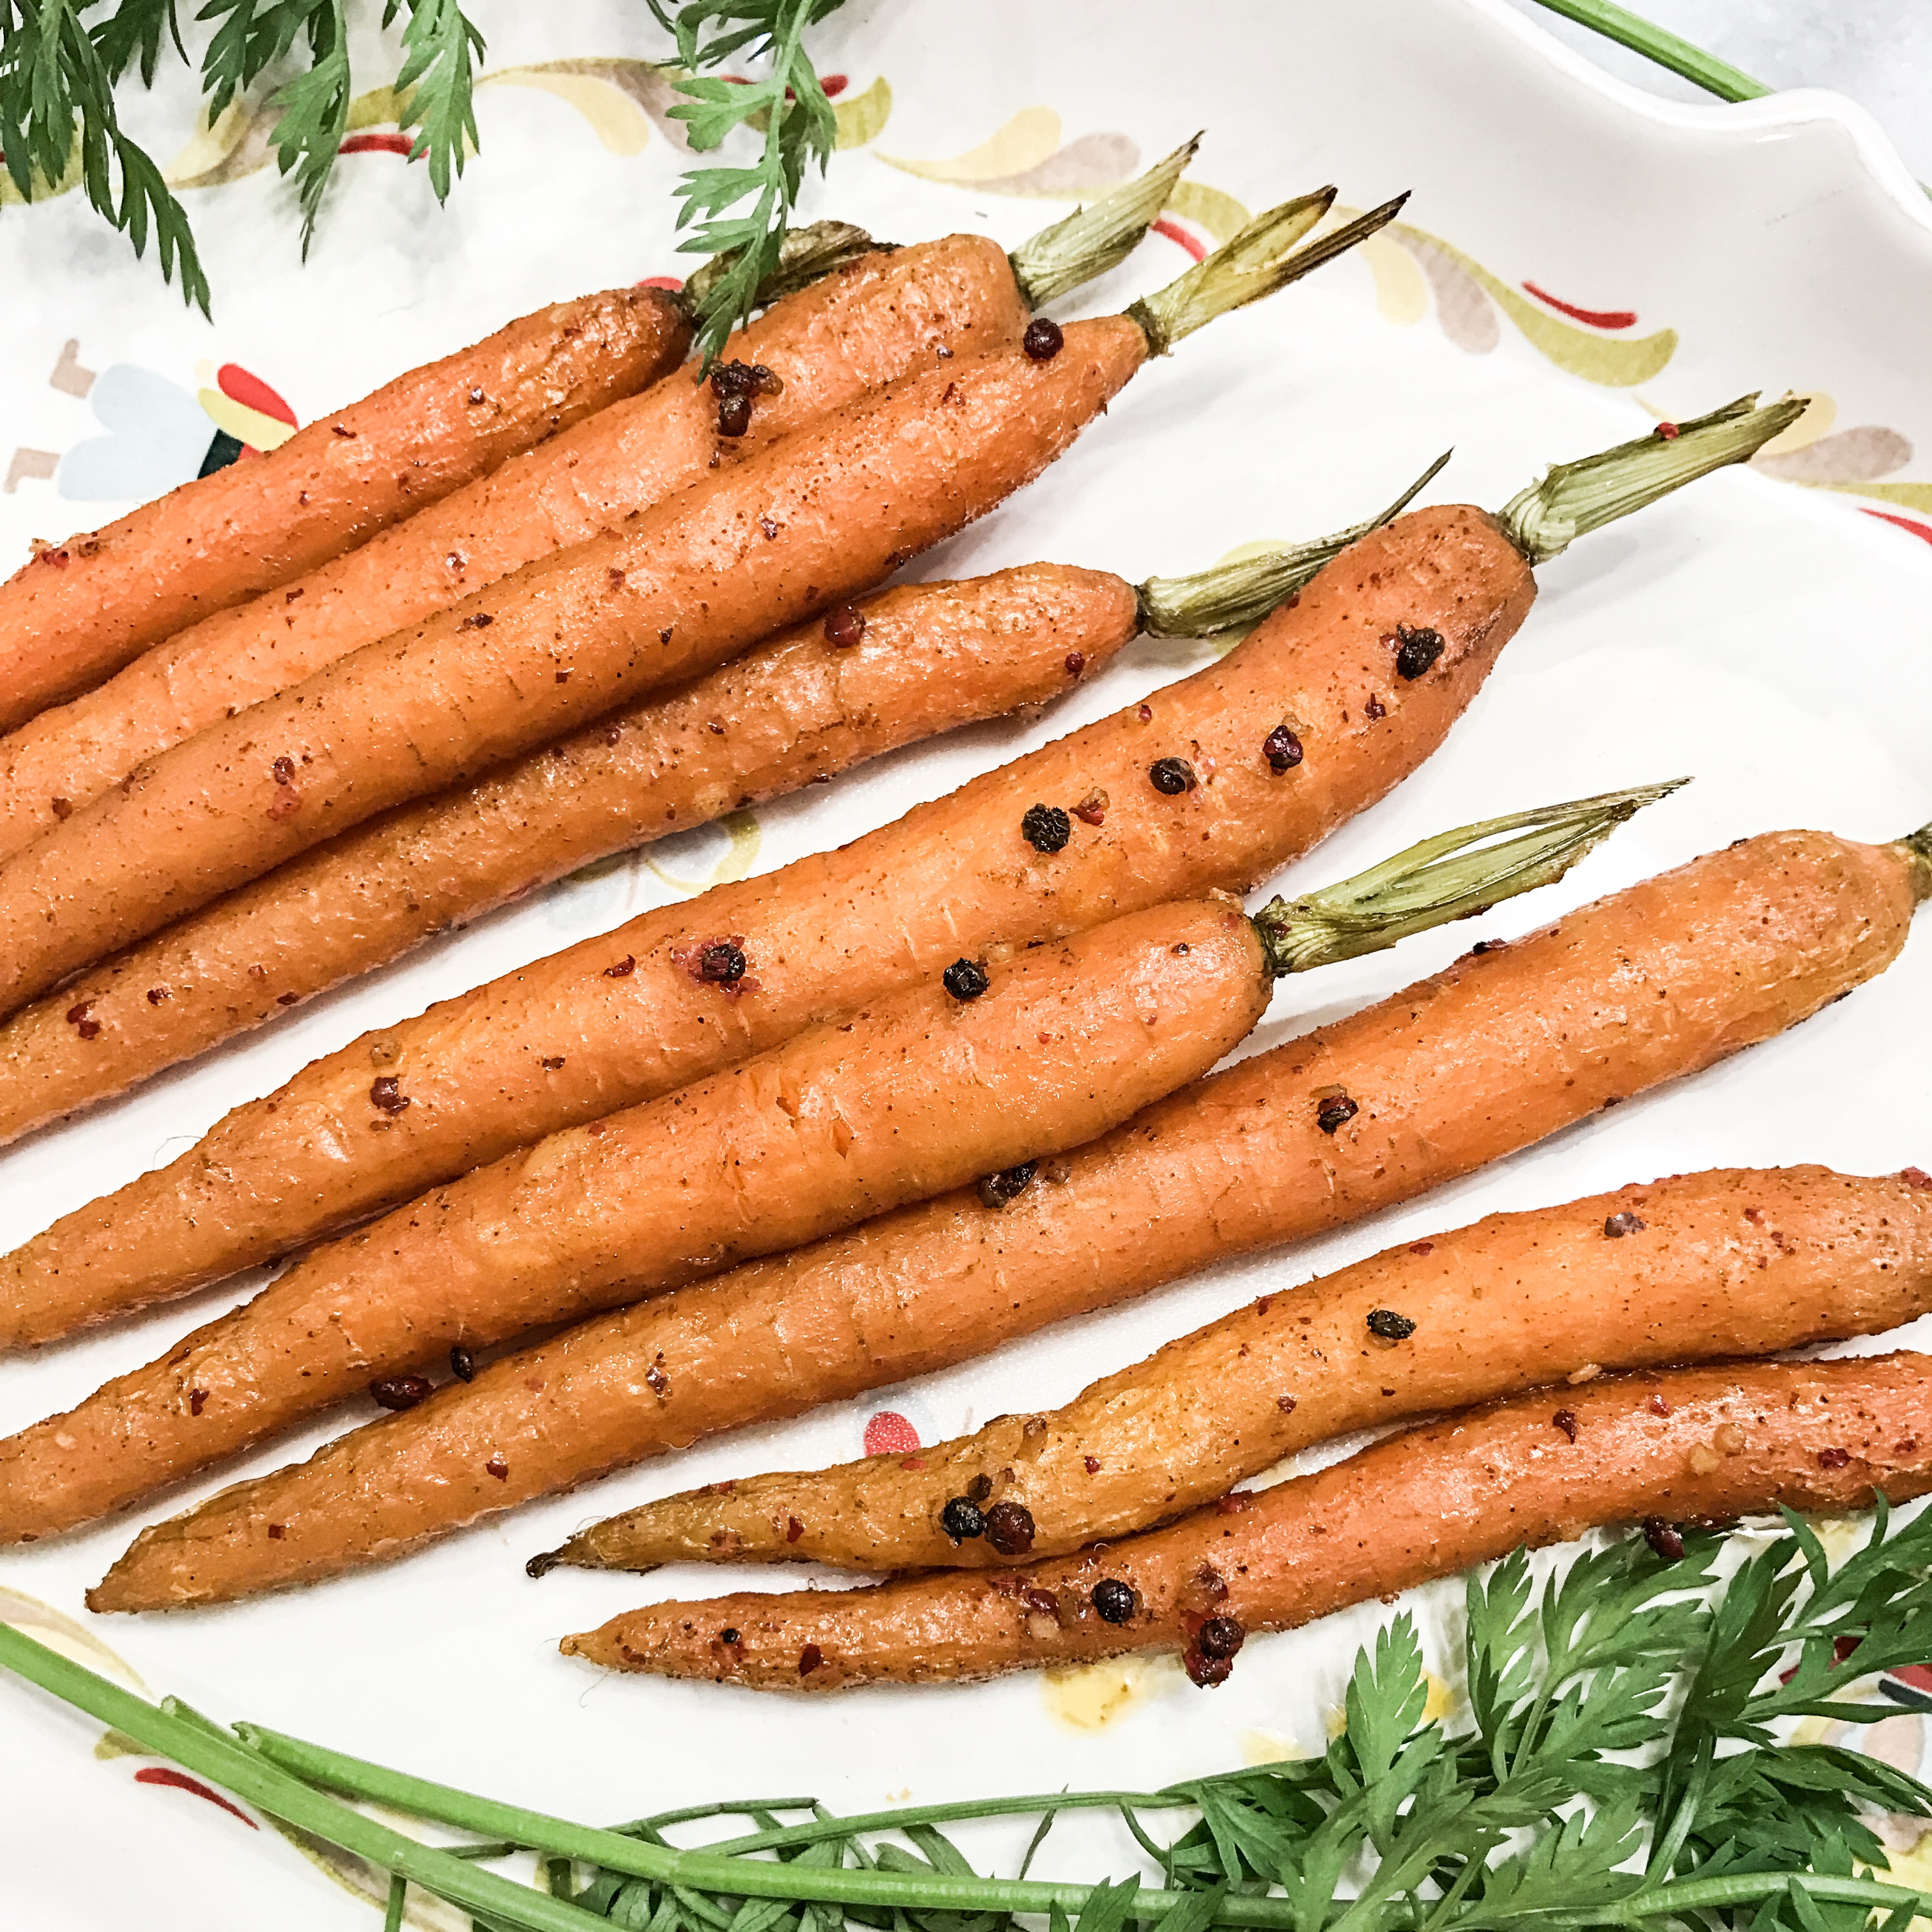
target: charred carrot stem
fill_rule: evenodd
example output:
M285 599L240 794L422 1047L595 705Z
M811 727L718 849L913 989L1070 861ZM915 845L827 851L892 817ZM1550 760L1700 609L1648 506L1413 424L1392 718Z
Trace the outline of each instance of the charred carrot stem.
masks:
M1897 842L1897 848L1910 862L1913 889L1918 903L1932 897L1932 824L1928 824Z
M1498 514L1498 523L1533 567L1553 558L1580 536L1638 510L1719 467L1747 460L1803 415L1806 399L1791 397L1760 408L1754 393L1682 424L1663 423L1644 436L1576 460L1552 465L1543 478L1520 492Z
M1191 164L1203 135L1198 132L1144 174L1040 232L1012 251L1008 258L1021 298L1030 310L1036 310L1113 268L1130 254L1166 205L1182 172Z
M1277 977L1387 949L1405 938L1448 922L1479 915L1504 898L1553 882L1636 812L1690 782L1685 778L1597 796L1472 824L1418 843L1372 869L1292 903L1277 896L1254 916L1270 970Z

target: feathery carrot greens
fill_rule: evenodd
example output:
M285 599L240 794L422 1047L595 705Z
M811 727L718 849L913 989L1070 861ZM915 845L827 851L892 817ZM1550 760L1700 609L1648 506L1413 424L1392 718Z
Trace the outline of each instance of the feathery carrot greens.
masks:
M1131 1921L1187 1932L1220 1924L1311 1932L1546 1932L1688 1924L1720 1932L1904 1932L1932 1894L1861 1875L1886 1862L1870 1812L1932 1817L1932 1790L1880 1759L1836 1746L1785 1742L1775 1727L1800 1716L1875 1723L1898 1706L1849 1694L1858 1676L1932 1655L1932 1510L1896 1526L1880 1496L1870 1538L1834 1568L1816 1533L1796 1514L1720 1580L1720 1536L1636 1536L1583 1553L1538 1588L1523 1551L1467 1581L1463 1652L1468 1718L1456 1732L1425 1716L1430 1686L1416 1628L1405 1612L1359 1654L1345 1693L1345 1726L1322 1755L1192 1779L1161 1790L1000 1797L840 1817L808 1798L699 1804L600 1829L485 1799L244 1723L226 1732L172 1698L157 1708L11 1628L0 1625L0 1664L274 1816L513 1932L566 1932L609 1923L660 1932L824 1932L907 1923L1011 1932L1017 1915L1044 1915L1051 1932L1117 1932ZM1155 1881L1040 1882L1026 1876L1043 1839L1064 1814L1117 1813L1146 1855ZM1040 1820L1016 1877L982 1876L940 1826L1017 1815ZM362 1802L474 1835L480 1842L441 1848L393 1830L352 1808ZM522 1851L542 1860L550 1888L541 1892L479 1868ZM752 1830L689 1849L668 1835L675 1826L734 1817ZM1187 1819L1178 1836L1158 1834L1166 1812Z

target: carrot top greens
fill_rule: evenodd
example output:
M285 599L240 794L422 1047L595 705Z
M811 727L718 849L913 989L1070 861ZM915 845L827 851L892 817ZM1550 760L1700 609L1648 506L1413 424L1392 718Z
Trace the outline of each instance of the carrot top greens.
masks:
M390 1924L400 1924L406 1882L469 1910L490 1932L587 1932L601 1922L652 1932L837 1932L845 1924L944 1932L1012 1932L1018 1916L1044 1919L1050 1932L1116 1932L1131 1922L1184 1932L1222 1924L1324 1932L1574 1932L1590 1928L1695 1928L1707 1932L1904 1932L1932 1895L1860 1875L1885 1862L1873 1813L1932 1818L1932 1790L1878 1758L1834 1745L1791 1744L1780 1728L1802 1717L1868 1724L1897 1712L1898 1703L1852 1695L1858 1678L1932 1655L1932 1510L1895 1526L1881 1496L1869 1540L1834 1567L1814 1531L1788 1510L1781 1533L1722 1537L1653 1530L1584 1553L1539 1586L1522 1551L1467 1582L1462 1658L1468 1714L1454 1728L1425 1715L1431 1687L1415 1625L1405 1612L1359 1654L1345 1690L1343 1727L1322 1755L1192 1779L1160 1790L1002 1797L839 1817L808 1798L700 1804L600 1829L490 1801L245 1724L226 1731L171 1698L158 1708L3 1625L0 1664L275 1816L392 1872ZM1144 1856L1144 1874L1096 1882L1036 1881L1026 1874L1058 1819L1085 1810L1118 1814ZM1020 1815L1040 1821L1016 1877L982 1876L941 1826ZM381 1805L480 1840L438 1847L377 1822L343 1799ZM549 1883L540 1892L483 1868L518 1852L537 1854ZM674 1827L735 1817L752 1828L692 1849L673 1841Z

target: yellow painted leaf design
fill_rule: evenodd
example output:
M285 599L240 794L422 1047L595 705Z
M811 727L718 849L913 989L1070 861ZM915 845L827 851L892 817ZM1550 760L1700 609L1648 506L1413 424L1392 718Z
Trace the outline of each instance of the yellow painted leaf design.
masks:
M217 426L245 445L266 452L277 448L296 433L293 426L243 405L215 388L204 387L198 390L196 400Z
M892 109L892 89L882 75L858 96L834 102L833 110L837 127L836 146L840 151L864 146L875 139L885 128Z
M212 125L204 126L163 172L170 187L178 190L210 188L247 177L269 164L272 154L269 136L276 118L274 112L260 104L245 105L239 100L232 102Z
M371 128L401 124L415 91L412 86L406 94L399 94L394 88L382 86L352 98L346 117L346 131L353 133Z
M956 185L979 184L1024 173L1052 158L1059 148L1061 125L1058 112L1047 106L1024 108L1005 123L992 137L965 153L942 160L924 160L882 154L879 158L896 168L921 178Z
M137 1673L88 1627L45 1603L10 1587L0 1586L0 1621L16 1628L74 1661L112 1677L146 1697L148 1688Z
M1217 245L1225 243L1252 218L1250 212L1232 195L1186 178L1178 182L1166 204L1167 211L1201 226Z
M1503 311L1538 351L1565 371L1604 386L1628 387L1651 380L1670 362L1679 338L1670 328L1638 338L1601 335L1554 316L1440 238L1401 223L1385 231L1414 254L1436 296L1439 316L1451 339L1478 353L1494 346L1492 317L1486 326L1471 303L1468 290L1478 290Z
M49 185L44 177L36 175L34 200L38 202L72 190L80 184L82 176L80 144L76 142L67 168L58 181ZM10 174L0 168L0 206L25 205L25 200L14 183Z
M1428 311L1428 288L1424 274L1415 258L1384 232L1378 232L1360 245L1356 251L1370 268L1375 283L1378 311L1383 320L1395 326L1406 327L1420 322Z
M742 880L747 876L756 860L761 842L761 832L755 814L748 810L730 813L716 821L730 840L728 849L706 878L693 881L668 872L654 860L646 856L644 862L661 881L683 896L694 896L716 885Z
M1802 393L1806 407L1802 415L1764 446L1754 461L1760 461L1792 453L1822 439L1834 426L1838 410L1835 400L1826 392L1816 391Z
M678 151L689 152L684 124L670 118L669 110L683 98L676 92L670 72L647 60L613 58L568 58L508 68L480 77L476 86L508 85L538 88L565 100L583 113L609 152L624 154L636 153L646 144L651 125Z
M1816 484L1813 486L1878 500L1928 514L1932 514L1932 482L1876 483L1841 482Z

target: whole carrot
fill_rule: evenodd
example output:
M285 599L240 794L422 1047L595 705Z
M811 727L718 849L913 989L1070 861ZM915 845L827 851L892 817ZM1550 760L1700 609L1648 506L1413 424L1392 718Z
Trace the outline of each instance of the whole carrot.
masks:
M0 1022L0 1142L7 1141L267 1020L517 894L596 860L842 770L888 748L1024 704L1044 703L1104 666L1138 629L1147 592L1108 573L1036 564L964 583L904 586L788 633L670 696L652 696L460 789L395 808L313 850ZM1327 538L1281 550L1270 580L1257 586L1251 562L1223 568L1226 598L1217 604L1208 572L1180 615L1204 631L1247 616L1258 594L1288 595L1339 549L1399 511L1432 469L1381 518Z
M181 487L100 530L47 546L0 586L0 730L116 672L146 648L203 617L304 574L607 404L644 388L682 358L691 333L683 308L658 290L614 290L547 308L510 324L472 347L407 373L358 403L314 422L260 460L230 465Z
M1508 1214L1390 1250L1288 1294L1272 1294L1097 1382L1060 1410L998 1419L970 1437L807 1474L775 1474L719 1484L650 1503L574 1537L558 1561L637 1570L691 1559L812 1560L860 1570L1000 1567L1126 1534L1204 1504L1293 1454L1331 1438L1602 1372L1750 1355L1892 1330L1932 1310L1932 1192L1910 1178L1862 1178L1808 1168L1681 1175L1552 1208Z
M1164 1168L1133 1174L1092 1165L1127 1130L1034 1170L984 1177L978 1188L884 1219L847 1234L523 1351L387 1422L349 1434L303 1465L242 1485L144 1534L103 1589L103 1606L143 1609L248 1594L388 1556L474 1518L759 1415L767 1418L975 1353L1049 1321L1148 1286L1176 1261L1169 1222L1148 1216L1137 1183L1168 1179ZM1646 795L1638 791L1446 834L1340 885L1258 916L1276 962L1306 970L1553 878ZM1161 1136L1174 1165L1227 1170L1234 1187L1246 1185L1245 1151L1204 1145L1220 1118L1210 1081ZM22 1466L22 1486L44 1489L68 1480L48 1471L45 1438L80 1439L65 1421L46 1425ZM1202 1223L1213 1226L1212 1187L1194 1186ZM1137 1280L1123 1278L1130 1255L1153 1257Z
M1667 1550L1676 1521L1721 1522L1779 1508L1840 1512L1869 1506L1878 1490L1894 1504L1932 1490L1932 1433L1925 1428L1932 1361L1904 1352L1849 1361L1743 1364L1618 1376L1538 1393L1390 1438L1322 1472L1195 1512L1167 1528L1013 1572L918 1577L850 1591L744 1594L650 1606L562 1641L563 1651L614 1668L778 1690L826 1691L869 1682L955 1681L1151 1649L1178 1651L1197 1684L1224 1682L1246 1641L1532 1546L1572 1538L1594 1526L1646 1522Z
M106 1385L76 1411L0 1443L0 1542L39 1537L126 1504L374 1384L379 1394L454 1346L473 1347L668 1288L1088 1139L1209 1066L1249 1031L1267 1005L1270 962L1259 926L1221 903L1151 908L952 986L919 985L802 1033L772 1052L663 1099L542 1141L306 1256L250 1302L207 1324L160 1360ZM375 1106L400 1114L409 1100L379 1072L369 1088ZM712 952L698 963L728 991L742 962Z
M707 386L666 382L616 402L296 582L200 622L148 650L104 685L32 721L0 745L0 860L117 784L133 767L214 722L304 680L353 649L413 623L554 551L586 540L883 382L1020 338L1032 307L1121 260L1160 209L1194 149L1190 142L1144 176L1008 254L987 238L964 234L893 250L872 248L861 231L844 230L830 272L782 297L733 342Z
M1070 325L1043 360L1016 346L956 359L850 402L614 531L540 560L404 633L363 646L308 681L200 732L0 866L0 1012L382 809L437 790L592 719L655 687L704 671L766 635L873 584L905 559L980 516L1046 466L1151 356L1216 314L1274 291L1342 245L1335 236L1285 256L1286 238L1304 233L1332 197L1327 191L1264 216L1174 284L1121 316ZM1337 232L1352 241L1390 218L1394 207Z
M318 1060L272 1095L236 1109L179 1158L61 1221L0 1262L0 1342L58 1332L34 1312L59 1310L70 1324L219 1278L549 1132L662 1092L787 1036L817 1012L856 1004L970 952L1046 940L1164 897L1249 888L1385 793L1439 744L1521 621L1534 592L1530 563L1578 532L1755 448L1793 412L1738 406L1660 441L1653 437L1554 471L1497 518L1466 506L1416 512L1355 544L1220 662L832 853L643 916ZM728 1004L688 964L706 945L736 934L760 990ZM371 1057L377 1057L416 1103L376 1142L365 1094ZM1150 584L1146 601L1157 628L1183 628L1198 585L1184 579ZM1066 814L1066 843L1044 853L1025 838L1024 816L1036 804ZM1276 603L1282 559L1253 565L1257 610ZM604 970L616 958L634 962L616 982Z
M977 1172L991 1199L1024 1192L1041 1156L1077 1144L1220 1057L1259 1017L1272 977L1379 947L1552 878L1665 788L1648 788L1451 833L1338 890L1335 902L1273 903L1251 920L1225 902L1151 908L994 967L958 960L938 985L910 988L808 1031L728 1074L550 1140L398 1210L364 1233L312 1253L245 1307L210 1324L163 1360L107 1386L78 1410L0 1444L0 1540L41 1534L113 1506L337 1399L466 1348L663 1288L956 1184ZM728 986L742 958L712 954L698 963ZM1502 835L1494 848L1444 858L1444 853ZM644 1386L662 1393L664 1376L647 1366ZM507 1484L507 1462L485 1473Z

